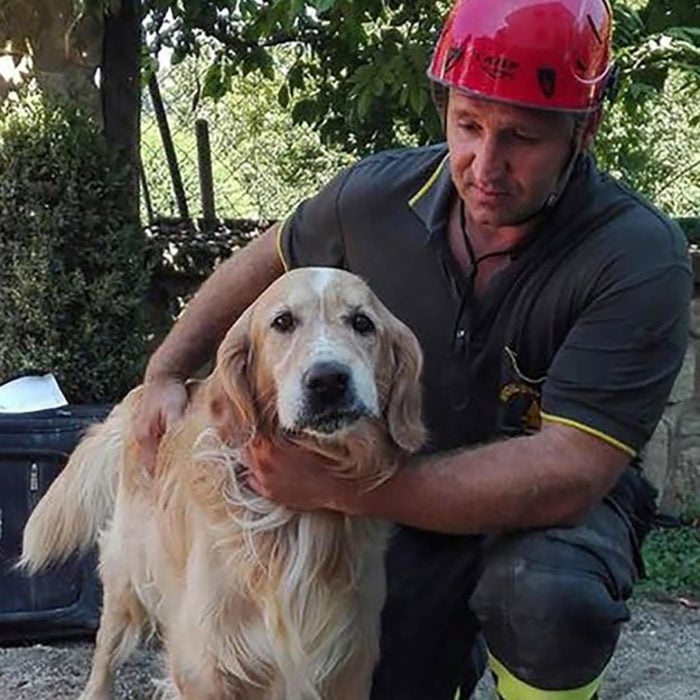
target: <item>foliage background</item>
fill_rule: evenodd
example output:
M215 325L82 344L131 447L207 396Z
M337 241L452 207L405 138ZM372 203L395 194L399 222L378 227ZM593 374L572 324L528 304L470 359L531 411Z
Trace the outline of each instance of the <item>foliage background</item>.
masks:
M281 68L270 79L254 74L241 76L229 92L217 100L198 97L206 71L206 58L191 57L176 66L159 71L160 90L164 100L190 210L196 216L201 216L195 135L195 119L206 119L209 126L216 206L219 216L267 220L283 216L305 195L319 189L334 172L353 160L351 155L322 143L318 133L306 123L295 124L289 111L279 104L277 95L284 76ZM144 93L141 129L142 159L155 214L175 215L177 210L173 198L166 161L149 96Z
M376 0L274 0L234 3L227 0L145 0L149 57L167 55L172 65L167 75L167 102L177 122L181 159L193 202L196 198L196 181L191 136L195 116L216 114L215 185L222 215L261 214L267 218L285 216L289 207L330 178L340 163L383 148L440 140L440 130L424 71L448 2ZM602 164L674 216L697 216L700 197L700 148L696 135L700 127L700 5L696 0L615 0L615 56L622 70L618 100L608 109L594 151ZM158 211L170 201L164 170L151 161L147 168ZM158 140L144 120L145 152L157 155Z
M111 157L98 130L77 108L47 103L27 89L21 100L6 101L0 116L0 315L4 322L0 350L0 381L22 372L52 371L70 402L112 401L139 381L147 341L142 310L148 282L145 236L129 214L132 210L124 196L124 178Z

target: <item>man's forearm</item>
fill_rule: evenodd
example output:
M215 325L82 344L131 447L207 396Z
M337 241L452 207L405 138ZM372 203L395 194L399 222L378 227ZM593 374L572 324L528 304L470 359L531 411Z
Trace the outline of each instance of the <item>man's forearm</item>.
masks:
M190 376L212 355L228 329L255 298L275 279L283 273L284 269L276 250L276 240L277 226L273 226L243 249L222 264L203 285L187 306L182 316L149 361L146 373L146 382L163 376L186 378Z
M543 434L513 439L451 454L424 459L399 471L393 479L371 492L350 496L348 502L339 504L341 510L378 517L425 529L450 533L488 532L575 523L614 483L628 457L617 449L575 429L550 429Z

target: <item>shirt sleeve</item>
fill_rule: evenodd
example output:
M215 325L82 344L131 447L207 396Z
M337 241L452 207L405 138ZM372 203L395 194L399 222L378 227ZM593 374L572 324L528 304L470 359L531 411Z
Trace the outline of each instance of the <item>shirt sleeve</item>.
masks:
M278 232L278 251L286 269L309 266L345 267L345 254L339 204L342 192L352 171L348 168L339 174L315 196L300 203L282 223Z
M601 438L632 455L636 454L650 438L661 415L683 360L688 340L689 304L692 288L692 275L687 261L679 256L673 263L635 268L628 264L628 272L603 285L603 291L594 297L570 331L554 359L543 388L542 403L542 420L571 425Z

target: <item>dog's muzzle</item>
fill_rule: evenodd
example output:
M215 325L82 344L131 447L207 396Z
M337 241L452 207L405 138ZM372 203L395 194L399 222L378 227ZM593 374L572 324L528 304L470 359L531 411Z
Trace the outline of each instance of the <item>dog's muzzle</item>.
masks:
M351 424L367 413L367 409L357 396L351 370L348 366L336 361L320 361L313 364L304 374L302 378L304 405L299 420L299 428L330 434Z

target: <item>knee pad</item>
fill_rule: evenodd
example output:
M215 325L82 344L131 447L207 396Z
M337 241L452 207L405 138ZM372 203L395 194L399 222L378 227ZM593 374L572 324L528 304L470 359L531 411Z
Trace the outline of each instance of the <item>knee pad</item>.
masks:
M471 599L471 606L481 625L488 648L491 667L498 679L510 679L510 685L523 684L517 694L501 694L508 700L588 700L594 696L602 673L611 657L618 639L621 623L630 617L625 602L613 598L601 578L592 573L562 568L547 567L520 557L497 556L490 558ZM523 692L525 687L542 692L580 690L578 695L541 695Z

